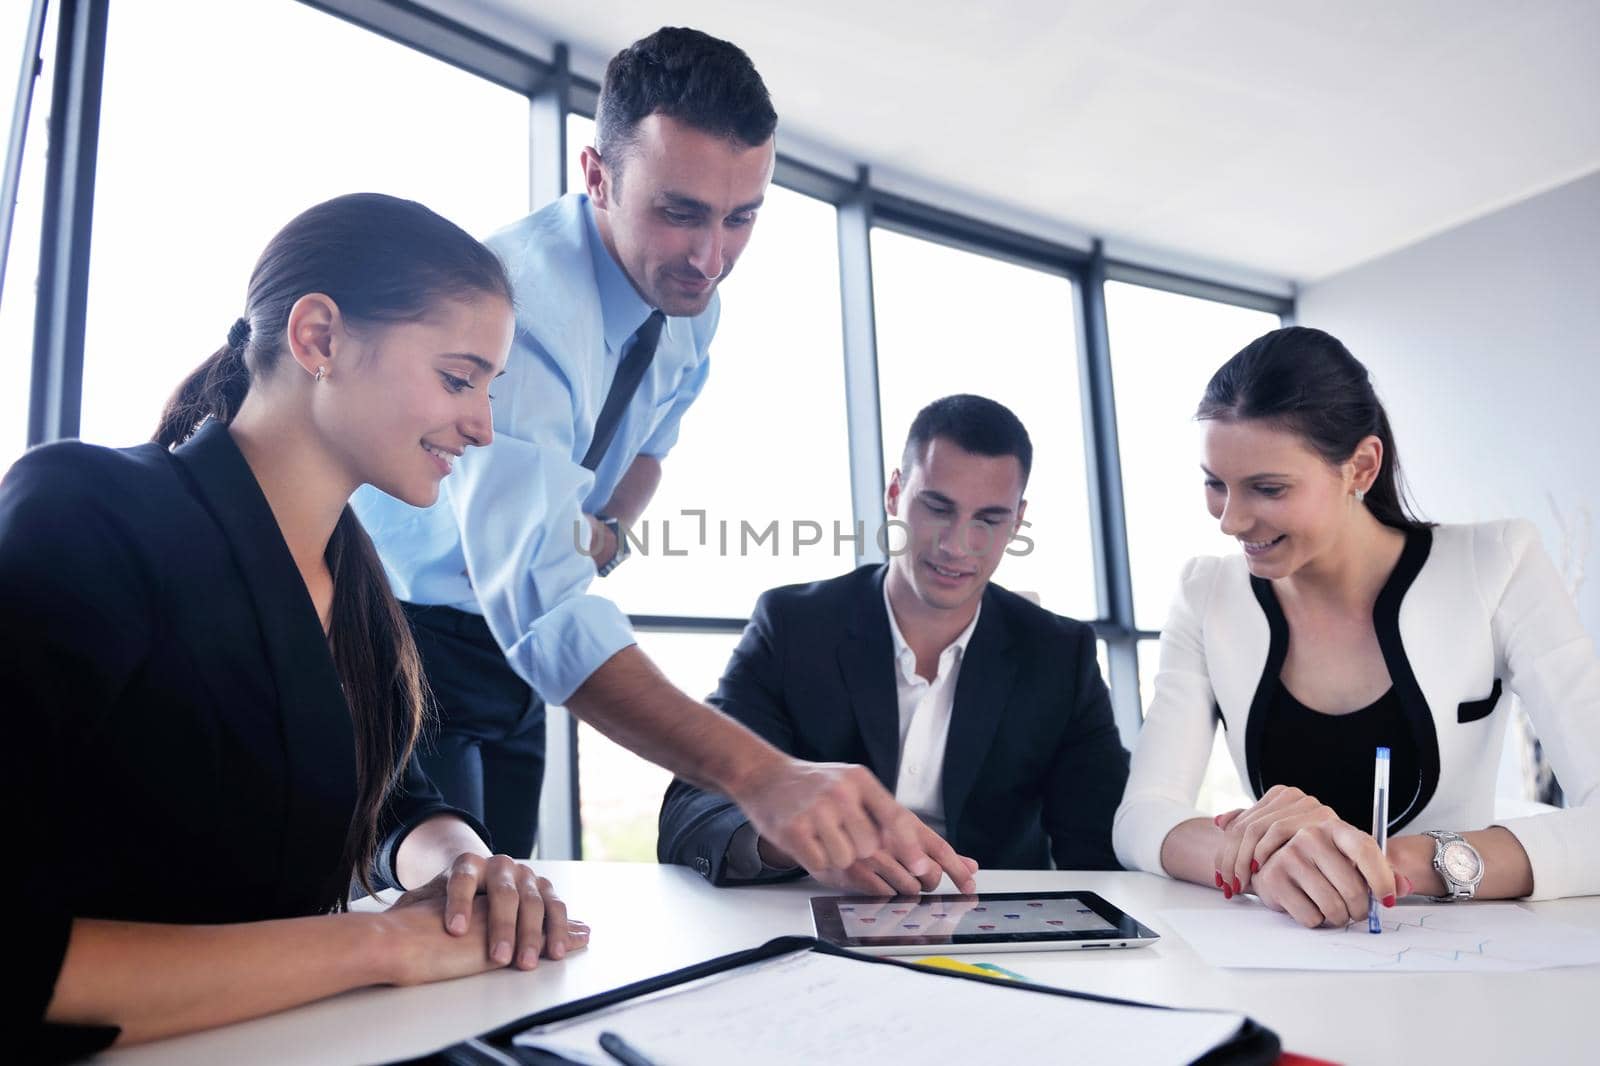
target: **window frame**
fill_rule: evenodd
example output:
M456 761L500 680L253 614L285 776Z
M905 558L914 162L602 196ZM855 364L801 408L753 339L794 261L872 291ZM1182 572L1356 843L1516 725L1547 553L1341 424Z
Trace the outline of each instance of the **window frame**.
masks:
M1159 631L1136 629L1103 285L1111 279L1274 313L1287 325L1294 321L1295 297L1107 255L1099 237L1083 247L1025 232L969 214L882 188L865 165L844 175L779 151L774 178L777 185L830 203L837 209L845 385L853 517L871 528L882 519L884 480L870 241L875 226L1068 278L1073 282L1091 526L1099 617L1087 620L1106 647L1114 712L1125 742L1131 745L1142 720L1137 642L1159 637ZM77 435L82 389L83 351L99 113L108 0L59 0L57 41L29 413L29 445ZM531 211L566 192L567 113L593 118L600 86L570 70L568 46L556 42L548 59L536 56L412 0L296 0L528 97ZM541 800L540 854L549 858L581 858L576 728L564 709L550 708L546 789ZM680 615L636 615L631 622L643 632L728 633L741 631L747 619ZM872 540L857 546L857 563L881 561L882 553Z

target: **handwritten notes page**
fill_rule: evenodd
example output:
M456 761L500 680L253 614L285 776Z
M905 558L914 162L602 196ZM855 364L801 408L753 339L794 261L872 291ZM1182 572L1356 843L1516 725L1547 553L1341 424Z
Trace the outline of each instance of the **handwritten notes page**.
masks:
M1600 932L1556 922L1509 903L1406 905L1382 912L1383 934L1368 933L1365 917L1340 929L1305 929L1286 916L1255 904L1215 909L1168 910L1161 915L1212 967L1384 972L1513 972L1552 967L1600 963Z
M548 1050L592 1066L616 1066L597 1046L600 1032L614 1031L657 1066L743 1066L748 1062L877 1066L922 1057L933 1048L942 1062L1033 1062L1069 1060L1078 1063L1189 1063L1234 1036L1245 1022L1242 1014L1161 1010L1113 1005L976 982L800 951L520 1035L516 1043Z

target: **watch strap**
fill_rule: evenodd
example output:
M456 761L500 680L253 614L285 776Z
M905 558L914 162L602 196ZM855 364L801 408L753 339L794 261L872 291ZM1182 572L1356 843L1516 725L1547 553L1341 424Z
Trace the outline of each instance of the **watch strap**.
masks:
M624 531L618 518L596 513L595 518L611 532L616 542L616 547L611 557L602 564L597 566L597 577L604 577L617 568L630 554Z

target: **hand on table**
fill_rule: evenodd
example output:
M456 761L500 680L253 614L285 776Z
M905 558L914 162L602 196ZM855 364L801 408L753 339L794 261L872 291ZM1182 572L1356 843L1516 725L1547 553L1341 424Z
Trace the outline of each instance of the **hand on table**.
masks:
M478 924L485 961L493 967L514 964L521 969L534 969L541 954L554 960L587 945L590 929L585 923L571 919L549 880L537 875L530 867L505 855L485 856L464 852L431 881L399 896L389 913L412 907L438 913L438 921L453 938L464 938Z
M790 759L743 794L734 797L755 825L765 855L788 860L769 865L798 865L838 888L851 883L872 894L891 894L914 883L911 893L936 886L947 872L961 894L976 892L975 863L957 854L952 847L896 801L869 771L858 765L808 762Z
M1216 885L1229 897L1249 890L1256 871L1264 867L1270 857L1303 830L1332 823L1344 826L1334 810L1295 786L1273 785L1253 806L1218 815L1213 821L1224 831L1216 856ZM1383 857L1370 835L1356 830L1371 847L1349 855L1349 861L1361 867L1369 875L1376 875ZM1383 883L1371 882L1380 899L1395 889L1391 880ZM1353 848L1360 844L1357 839L1344 837Z
M1287 845L1273 854L1255 877L1252 890L1268 908L1288 914L1305 927L1341 926L1351 921L1363 921L1368 913L1369 889L1385 907L1392 907L1398 897L1411 894L1414 887L1405 875L1396 873L1380 855L1375 869L1358 867L1351 854L1377 851L1374 838L1349 824L1337 821L1300 831Z
M1370 834L1339 819L1334 810L1296 788L1276 784L1253 807L1220 815L1214 820L1224 833L1216 861L1216 883L1228 898L1251 889L1269 908L1287 913L1305 926L1340 925L1366 915L1369 891L1387 907L1412 890L1409 881L1398 874Z

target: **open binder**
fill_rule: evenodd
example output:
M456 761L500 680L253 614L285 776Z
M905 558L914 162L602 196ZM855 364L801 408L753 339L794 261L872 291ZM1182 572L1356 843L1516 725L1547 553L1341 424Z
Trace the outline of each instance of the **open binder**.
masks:
M903 973L940 985L914 986L918 993L948 999L955 981L973 982L987 987L960 992L963 1001L1018 1004L989 990L1004 989L1002 996L1034 994L1071 1000L1059 1022L1047 1002L1026 1004L1028 1019L1053 1034L1046 1053L1034 1061L1080 1062L1090 1058L1077 1043L1085 1017L1123 1025L1131 1009L1137 1023L1129 1028L1130 1039L1150 1039L1151 1031L1179 1021L1209 1021L1219 1034L1191 1061L1205 1065L1276 1063L1281 1047L1276 1034L1248 1018L1215 1011L1185 1011L1017 981L921 967L893 958L858 954L806 936L779 937L757 948L737 952L526 1016L481 1036L446 1049L429 1060L456 1066L557 1066L579 1060L516 1043L518 1037L536 1030L541 1033L586 1032L598 1024L630 1037L649 1010L694 1011L690 996L725 995L756 975L795 966L818 968L870 981L876 989L910 985ZM803 997L761 1000L767 1032L779 1035L805 1025ZM774 1053L746 1043L738 1045L738 1057L747 1062L769 1061ZM716 1062L715 1033L707 1033L691 1061ZM651 1055L658 1048L644 1045L638 1049L663 1066L669 1066L686 1058ZM974 1009L969 1036L978 1039L986 1018ZM924 1056L906 1048L906 1061L920 1061ZM813 1040L828 1024L804 1030ZM888 970L854 972L854 966L893 968ZM1131 1051L1120 1059L1131 1062L1141 1057ZM941 1024L950 1025L951 1011L940 1015ZM848 967L813 956L849 961ZM860 1004L864 1009L874 1005L867 996Z

